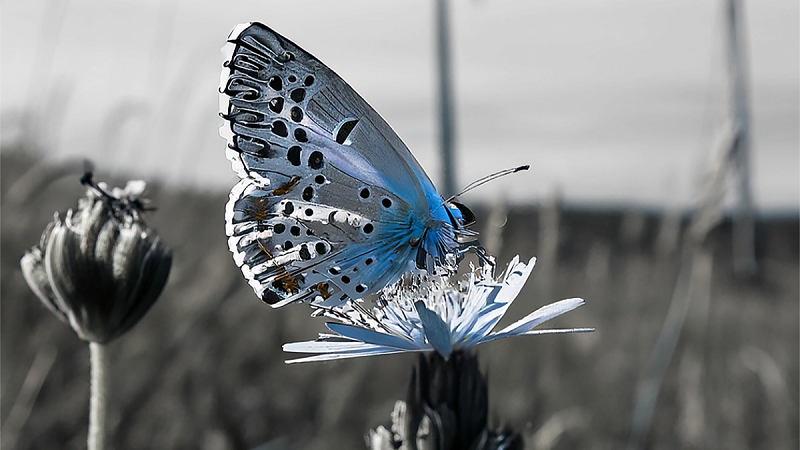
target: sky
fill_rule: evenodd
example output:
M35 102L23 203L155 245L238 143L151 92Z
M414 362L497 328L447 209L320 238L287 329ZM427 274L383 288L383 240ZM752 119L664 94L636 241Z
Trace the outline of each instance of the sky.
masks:
M26 140L51 162L88 157L95 162L98 177L108 174L156 179L194 189L226 190L237 181L224 155L225 143L219 136L218 93L222 45L234 24L262 21L323 61L359 92L393 127L437 184L440 180L435 80L434 13L432 0L198 1L156 0L1 0L0 5L0 135L4 147ZM675 208L692 205L728 111L722 0L647 2L632 0L450 0L455 98L457 184L462 186L491 172L527 163L532 169L488 184L466 195L463 201L535 202L558 193L567 202L597 205L624 205ZM800 43L798 2L790 0L745 1L747 46L753 123L752 173L755 202L760 211L797 210L800 199Z

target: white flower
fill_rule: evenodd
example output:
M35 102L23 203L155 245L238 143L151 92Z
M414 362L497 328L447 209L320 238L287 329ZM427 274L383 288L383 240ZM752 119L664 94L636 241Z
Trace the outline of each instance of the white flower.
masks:
M435 350L447 359L452 351L511 336L594 331L590 328L554 329L533 329L544 322L581 306L585 300L578 298L562 300L542 307L518 321L499 331L491 332L521 290L534 267L535 257L525 264L515 257L503 274L496 281L492 276L490 267L484 267L470 274L465 287L458 289L452 286L443 278L416 284L410 288L397 285L384 291L376 307L369 311L359 303L348 303L344 308L321 310L321 314L336 319L341 323L328 323L327 327L335 334L321 333L318 340L285 344L283 348L285 352L317 354L313 356L286 361L290 363L321 361L384 354Z

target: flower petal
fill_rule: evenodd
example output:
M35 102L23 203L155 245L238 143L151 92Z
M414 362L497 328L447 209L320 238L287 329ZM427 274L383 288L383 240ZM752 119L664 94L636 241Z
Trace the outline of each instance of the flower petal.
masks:
M472 325L472 330L467 334L463 345L473 345L483 340L502 318L511 304L519 294L535 266L536 258L531 258L527 264L518 262L518 256L515 256L502 278L502 283L498 289L483 295L491 295L491 303L501 306L488 308L475 315L475 321ZM467 296L478 295L482 293L470 291ZM486 284L480 283L475 287L488 288Z
M355 351L361 351L369 349L389 348L393 349L396 347L389 347L366 343L358 341L345 341L333 342L314 340L316 341L297 342L284 344L282 348L284 352L299 353L347 353Z
M545 329L533 330L520 334L525 336L532 335L555 334L581 333L586 332L594 332L596 328L570 328L568 329Z
M423 301L418 301L414 303L420 319L422 323L424 333L429 344L447 360L452 350L452 346L450 333L450 329L440 316L426 307Z
M285 361L286 364L291 364L307 362L324 361L370 356L385 354L391 354L402 353L412 351L423 351L423 349L408 350L387 348L381 348L379 349L367 349L360 351L324 354L289 360Z
M21 260L21 267L23 276L30 288L46 307L65 323L69 323L66 312L62 310L49 282L45 268L42 250L38 247L34 247L25 253Z
M405 350L415 350L420 348L412 342L400 337L350 325L330 322L326 324L329 329L343 336L365 343L388 347L392 347Z
M507 337L521 335L528 333L535 327L551 319L577 308L585 303L583 299L579 298L572 298L559 301L542 307L523 318L500 331L491 334L479 342L486 342Z

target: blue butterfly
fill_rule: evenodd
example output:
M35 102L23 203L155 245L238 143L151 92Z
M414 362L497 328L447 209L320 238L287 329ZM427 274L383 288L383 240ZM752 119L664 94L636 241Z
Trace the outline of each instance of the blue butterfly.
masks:
M474 215L463 204L443 199L410 151L384 120L338 75L304 50L261 23L237 25L223 50L227 57L221 77L221 115L226 121L219 133L228 140L227 156L241 181L232 189L225 216L229 247L249 283L261 299L275 308L293 302L308 302L321 307L331 307L378 292L410 270L423 269L432 274L452 273L476 234L466 228L474 222Z

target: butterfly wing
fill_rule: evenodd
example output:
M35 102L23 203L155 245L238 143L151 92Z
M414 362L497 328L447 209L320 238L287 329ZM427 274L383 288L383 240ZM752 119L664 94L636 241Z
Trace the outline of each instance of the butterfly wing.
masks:
M228 141L227 157L242 180L233 188L226 210L226 231L234 258L258 296L275 307L296 301L311 301L319 305L332 305L371 294L399 278L420 253L417 247L424 246L424 254L441 256L439 264L458 247L450 216L439 193L408 149L383 119L342 79L310 54L260 23L238 25L233 31L224 50L228 56L221 76L221 115L226 121L220 132Z

